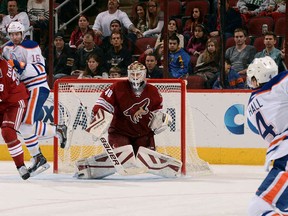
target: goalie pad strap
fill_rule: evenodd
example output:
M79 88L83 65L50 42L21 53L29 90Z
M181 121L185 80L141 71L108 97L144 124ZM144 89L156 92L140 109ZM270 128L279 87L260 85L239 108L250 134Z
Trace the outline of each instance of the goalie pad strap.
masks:
M76 176L81 179L99 179L113 174L117 171L106 153L101 153L101 154L87 158L84 158L77 161L76 164L77 169ZM122 165L125 169L127 169L137 167L134 153L133 149L131 145L128 145L117 148L115 148L114 151Z
M148 169L148 173L154 174L157 175L164 177L176 177L180 175L181 173L182 162L181 161L167 155L162 154L144 147L140 147L137 154L136 160L137 166L141 167L142 166L146 166Z

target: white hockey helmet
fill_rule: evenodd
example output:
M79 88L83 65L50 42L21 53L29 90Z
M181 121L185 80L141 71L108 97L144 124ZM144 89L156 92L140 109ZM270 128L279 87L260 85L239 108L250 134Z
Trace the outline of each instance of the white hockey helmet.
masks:
M266 57L259 58L255 58L252 63L248 66L247 73L247 82L248 86L253 88L252 81L252 79L254 76L258 84L262 84L267 82L269 81L278 74L278 67L274 60L269 56L264 56Z
M17 32L21 32L23 37L25 29L23 25L23 24L18 21L14 21L10 23L7 30L8 34Z
M146 76L146 69L144 65L137 61L135 61L129 65L128 68L128 78L134 89L138 90L141 85L142 85L145 80Z

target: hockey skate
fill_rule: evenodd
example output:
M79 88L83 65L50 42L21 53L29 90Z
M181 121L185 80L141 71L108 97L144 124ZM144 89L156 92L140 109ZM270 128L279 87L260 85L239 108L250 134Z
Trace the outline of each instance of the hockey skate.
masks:
M20 175L23 180L27 180L30 176L30 174L28 170L24 164L23 166L22 166L18 168L17 169Z
M56 125L56 129L61 148L65 148L67 139L67 126L65 125Z
M32 163L32 164L28 169L29 172L31 177L35 176L43 172L49 168L50 168L50 166L47 162L46 158L43 156L41 152L35 156L31 159Z

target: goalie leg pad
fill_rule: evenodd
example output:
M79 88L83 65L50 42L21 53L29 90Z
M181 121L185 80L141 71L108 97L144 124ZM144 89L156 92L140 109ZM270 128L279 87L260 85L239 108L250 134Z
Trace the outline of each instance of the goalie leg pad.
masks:
M77 171L76 173L76 177L80 179L100 179L110 175L114 174L116 171L110 160L108 158L106 153L102 153L102 154L86 158L81 159L76 162Z
M80 179L100 179L110 175L114 174L116 171L111 161L106 153L103 153L98 155L87 158L85 158L81 159L76 162L76 166L78 170L75 175ZM128 168L132 168L137 167L136 165L136 161L132 146L131 145L128 145L117 148L114 149L114 152L125 169Z
M181 173L182 162L181 161L167 155L162 154L144 147L140 147L137 154L136 160L137 166L141 167L142 166L146 166L148 169L148 173L161 176L164 177L170 178L179 176Z

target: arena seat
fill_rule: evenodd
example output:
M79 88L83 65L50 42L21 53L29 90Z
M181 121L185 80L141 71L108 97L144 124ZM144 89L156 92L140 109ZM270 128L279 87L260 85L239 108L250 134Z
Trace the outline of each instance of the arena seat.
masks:
M186 78L187 82L187 89L205 89L205 81L203 77L196 75L191 75Z
M138 38L136 41L135 45L135 49L133 55L140 55L146 50L148 45L152 48L154 48L154 46L156 42L157 38L155 37L144 37L142 38Z
M273 31L274 23L274 21L272 17L264 16L256 16L258 17L253 17L249 19L247 27L248 31L248 35L252 37L259 37L263 35L262 32L262 26L263 24L267 24L268 26L268 31Z

